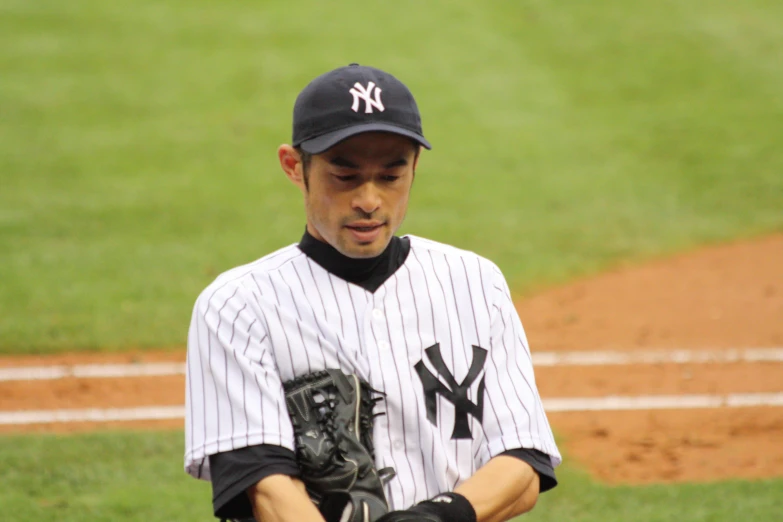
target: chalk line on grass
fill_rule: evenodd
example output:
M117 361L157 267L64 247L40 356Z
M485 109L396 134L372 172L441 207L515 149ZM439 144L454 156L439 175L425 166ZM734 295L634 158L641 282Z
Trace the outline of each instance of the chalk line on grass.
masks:
M764 362L783 362L783 348L750 348L745 349L710 350L622 351L558 352L533 352L532 359L535 367L581 366L642 364L665 364ZM66 378L109 378L183 375L185 371L185 363L132 363L128 364L99 364L10 367L0 368L0 382L30 380L50 380Z
M759 406L783 406L783 392L779 393L766 393L711 395L649 396L614 396L594 398L552 398L543 400L545 410L549 413L561 412L608 411L670 409L696 409L735 408ZM184 418L185 412L184 406L164 406L158 407L59 410L9 411L0 412L0 425L18 425L87 422L133 421L143 421Z

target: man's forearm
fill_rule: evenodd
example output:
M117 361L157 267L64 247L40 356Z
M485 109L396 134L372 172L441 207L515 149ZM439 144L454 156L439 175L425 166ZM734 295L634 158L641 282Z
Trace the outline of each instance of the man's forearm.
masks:
M492 459L482 467L469 479L456 488L455 492L460 494L469 500L476 512L478 522L503 522L532 509L537 501L540 486L538 475L529 464L519 459L509 456L499 456Z
M323 518L307 494L302 482L285 475L272 475L265 478L247 490L253 508L254 516L257 521L270 522L324 522Z

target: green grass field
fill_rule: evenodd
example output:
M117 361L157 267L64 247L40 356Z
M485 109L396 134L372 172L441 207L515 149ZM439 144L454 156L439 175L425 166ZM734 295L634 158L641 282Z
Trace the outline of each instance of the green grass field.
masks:
M0 469L7 470L0 496L4 519L15 522L49 520L63 521L132 522L206 521L211 519L211 491L207 483L194 481L183 474L181 455L182 433L125 433L71 436L5 437L0 447ZM559 471L561 486L542 496L533 512L518 519L533 522L735 522L739 521L776 522L783 509L783 480L748 482L737 481L706 485L676 485L637 487L609 487L596 484L579 472L571 465Z
M291 107L297 92L316 74L352 61L381 66L401 77L416 93L434 150L423 158L405 231L466 247L496 260L518 292L587 274L615 263L783 228L783 3L771 0L624 1L620 0L546 2L506 0L479 7L474 0L330 2L174 0L100 1L2 0L0 10L0 353L182 346L194 297L217 273L299 240L304 224L300 196L277 167L274 147L289 139Z
M614 264L658 256L700 245L783 230L783 3L776 0L500 1L480 4L474 0L302 2L231 0L116 0L0 0L0 354L183 346L192 303L199 292L221 271L298 240L304 224L300 199L276 166L274 147L289 139L291 106L298 91L316 74L353 61L388 69L408 84L417 96L433 151L423 157L404 231L472 249L497 261L518 293L592 273ZM209 520L209 488L186 477L181 469L182 433L115 433L72 437L33 436L0 438L3 520L122 521ZM562 487L543 497L529 521L775 521L783 510L783 481L616 488L594 484L569 463L561 472Z

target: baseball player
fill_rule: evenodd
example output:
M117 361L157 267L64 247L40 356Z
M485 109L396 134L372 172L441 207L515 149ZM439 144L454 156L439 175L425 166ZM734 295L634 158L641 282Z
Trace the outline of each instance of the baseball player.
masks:
M188 338L185 469L193 477L212 481L214 516L270 522L318 522L342 520L493 522L507 520L532 509L539 494L557 485L554 468L562 462L537 390L528 344L503 275L494 263L473 253L412 235L395 236L405 217L421 149L431 149L423 135L419 111L410 90L392 75L374 68L352 64L316 77L297 97L293 113L293 141L277 149L281 170L303 195L307 226L300 241L221 275L201 293L194 307ZM334 512L335 498L344 498Z

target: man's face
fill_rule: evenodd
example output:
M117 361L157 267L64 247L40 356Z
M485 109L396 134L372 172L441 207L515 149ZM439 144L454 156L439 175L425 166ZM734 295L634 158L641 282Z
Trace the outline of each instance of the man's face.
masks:
M308 169L308 182L303 191L309 231L315 238L327 242L344 255L353 258L371 258L382 253L404 220L418 156L418 149L408 138L391 133L371 132L357 135L342 142L321 154L314 155Z

